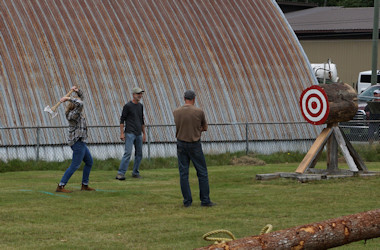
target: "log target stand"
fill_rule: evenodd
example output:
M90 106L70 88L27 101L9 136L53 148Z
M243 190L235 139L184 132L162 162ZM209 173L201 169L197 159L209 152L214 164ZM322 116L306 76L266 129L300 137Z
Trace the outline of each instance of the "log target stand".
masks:
M371 176L380 175L380 172L369 172L365 164L350 142L342 131L338 126L338 122L349 121L354 117L357 111L357 95L354 89L347 84L341 83L328 84L314 85L304 90L300 99L300 103L302 114L307 121L314 125L327 125L321 132L294 173L256 174L256 180L264 180L282 177L296 179L301 182L305 182L315 180L361 176ZM325 146L327 153L327 169L323 170L314 168ZM350 170L343 170L338 168L338 153L339 147Z

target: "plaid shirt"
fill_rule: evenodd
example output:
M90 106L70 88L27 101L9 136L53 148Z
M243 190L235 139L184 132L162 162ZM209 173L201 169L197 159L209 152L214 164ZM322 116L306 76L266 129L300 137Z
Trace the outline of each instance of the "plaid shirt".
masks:
M83 108L83 104L82 100L78 99L72 97L69 101L73 103L75 106L75 108L67 113L66 117L69 123L69 131L68 142L69 146L70 146L74 145L80 138L83 142L87 142L87 129L86 120L84 116L82 114ZM83 99L83 92L79 89L77 93L81 99Z

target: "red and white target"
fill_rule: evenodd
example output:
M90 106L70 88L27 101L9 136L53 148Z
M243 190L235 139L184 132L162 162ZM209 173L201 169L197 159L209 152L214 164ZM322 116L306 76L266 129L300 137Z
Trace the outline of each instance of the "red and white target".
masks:
M301 112L305 119L310 123L315 125L319 125L324 124L328 117L329 113L329 108L328 99L324 89L316 85L313 85L302 92L300 100Z

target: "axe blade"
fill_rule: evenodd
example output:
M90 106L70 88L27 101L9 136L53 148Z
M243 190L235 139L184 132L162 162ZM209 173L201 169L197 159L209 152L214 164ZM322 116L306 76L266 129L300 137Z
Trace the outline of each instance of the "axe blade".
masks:
M50 113L52 118L55 118L56 117L58 113L53 111L50 107L49 105L45 107L44 110L46 112Z

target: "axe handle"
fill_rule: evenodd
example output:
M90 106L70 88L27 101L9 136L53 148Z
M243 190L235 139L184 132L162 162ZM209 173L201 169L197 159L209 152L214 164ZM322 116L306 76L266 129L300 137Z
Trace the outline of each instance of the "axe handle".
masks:
M60 100L58 103L54 105L51 109L54 113L58 107L61 103ZM72 88L64 97L69 97L74 91Z

